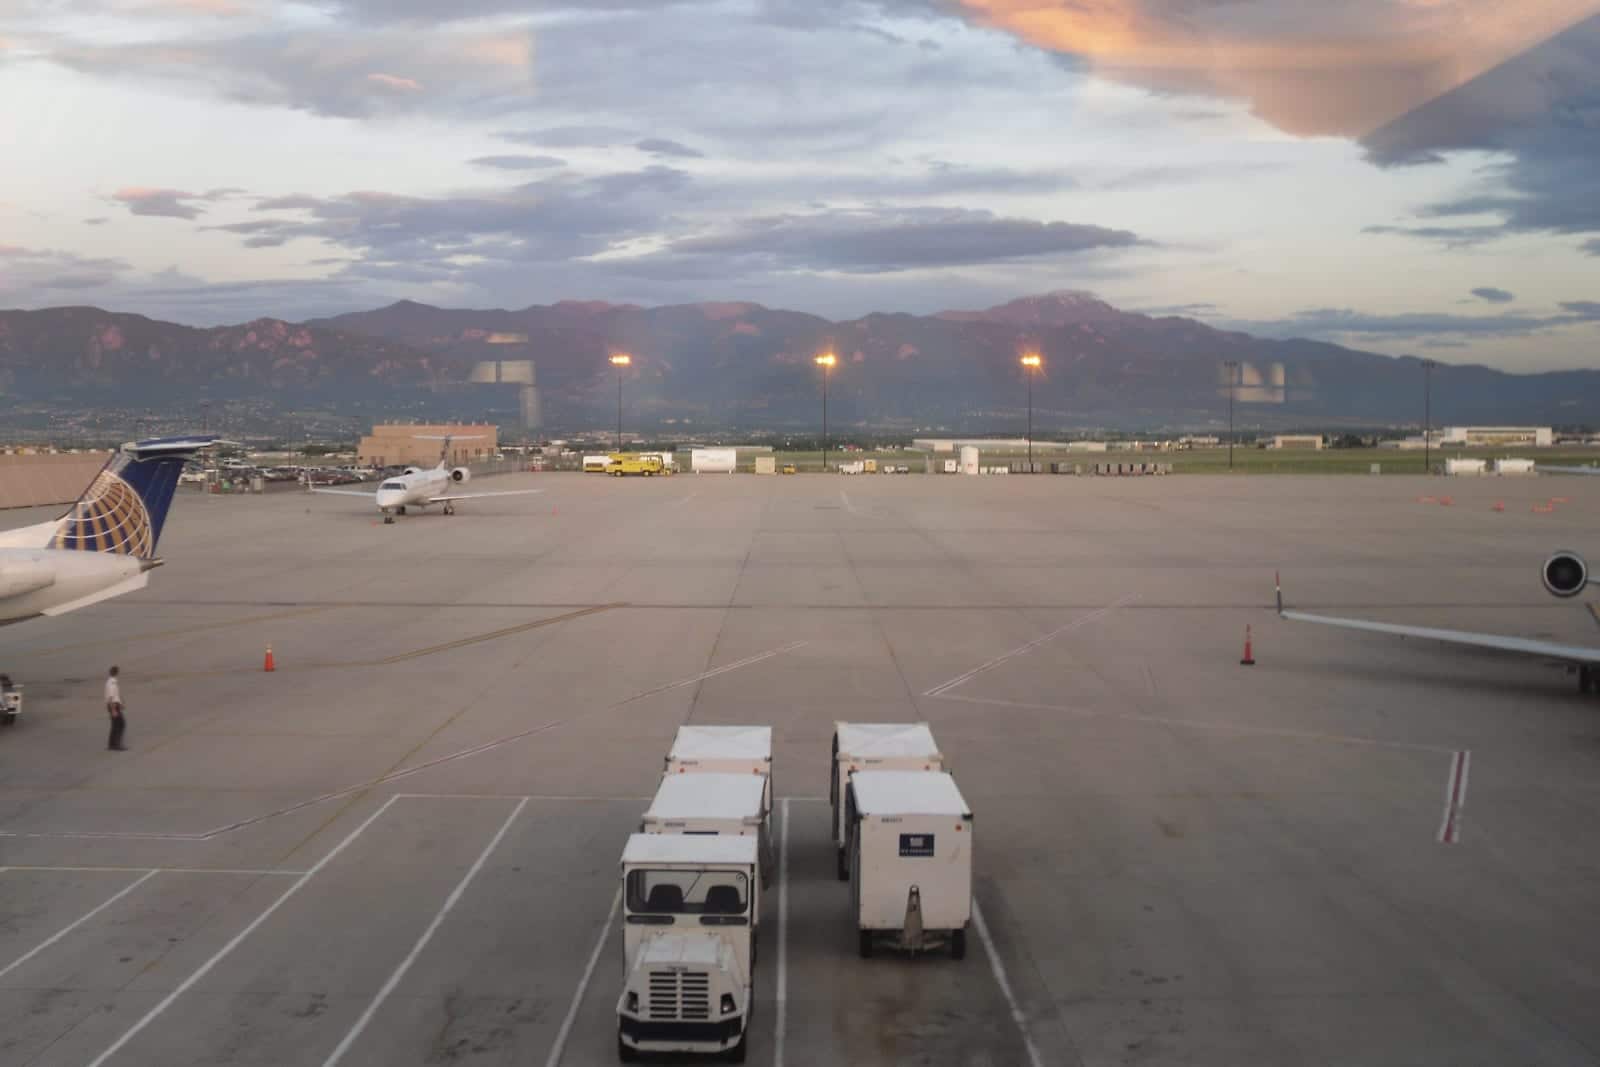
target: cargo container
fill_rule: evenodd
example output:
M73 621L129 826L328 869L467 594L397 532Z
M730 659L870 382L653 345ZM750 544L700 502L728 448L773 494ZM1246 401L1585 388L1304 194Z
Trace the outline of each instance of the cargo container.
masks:
M711 773L757 774L766 779L764 806L769 813L772 805L771 768L771 728L767 726L746 726L687 725L680 726L665 761L664 773L669 775Z
M832 835L836 850L838 880L848 880L849 872L846 848L845 792L852 774L864 770L939 771L948 769L927 723L854 723L836 722L832 745L829 798L832 809Z
M774 456L756 456L754 463L754 472L759 475L771 475L776 474L777 470L776 459Z
M769 885L774 873L774 859L771 845L770 814L765 777L753 774L714 773L664 774L650 806L642 817L640 831L644 833L714 834L757 837L763 888Z
M967 928L972 912L973 826L971 811L949 773L887 770L856 772L846 787L847 846L859 953L864 959L872 956L878 943L915 952L947 946L956 960L965 957Z
M979 450L973 446L962 446L959 455L959 471L965 475L977 475L979 471L979 461L980 457Z
M729 448L691 449L691 468L696 473L734 473L737 465L737 450Z

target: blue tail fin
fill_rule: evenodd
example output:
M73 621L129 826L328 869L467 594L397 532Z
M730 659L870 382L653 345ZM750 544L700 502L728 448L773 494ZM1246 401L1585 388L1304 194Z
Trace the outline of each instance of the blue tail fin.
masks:
M126 444L115 453L77 501L62 518L50 544L52 548L128 555L152 560L185 460L217 439L209 436L154 439Z

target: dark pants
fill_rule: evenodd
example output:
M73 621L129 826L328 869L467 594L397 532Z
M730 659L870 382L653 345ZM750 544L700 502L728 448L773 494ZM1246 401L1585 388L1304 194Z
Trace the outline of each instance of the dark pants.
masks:
M108 749L116 749L122 747L122 740L126 725L126 717L120 705L116 705L109 709L111 719L108 745Z

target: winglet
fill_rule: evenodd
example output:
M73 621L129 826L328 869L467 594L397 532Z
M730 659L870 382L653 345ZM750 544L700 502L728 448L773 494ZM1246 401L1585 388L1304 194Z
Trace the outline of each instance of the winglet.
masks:
M1275 571L1275 585L1277 612L1281 616L1284 610L1281 583L1281 576L1280 572Z

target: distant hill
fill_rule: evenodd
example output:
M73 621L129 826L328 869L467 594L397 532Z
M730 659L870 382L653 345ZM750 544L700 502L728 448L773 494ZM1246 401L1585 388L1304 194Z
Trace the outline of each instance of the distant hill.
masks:
M625 400L632 424L811 428L819 419L819 381L813 355L831 347L840 359L830 381L830 422L883 429L1013 430L1019 428L1027 396L1018 352L1037 347L1047 364L1034 383L1035 422L1040 429L1216 425L1227 409L1223 361L1239 362L1238 416L1242 425L1389 424L1419 421L1422 377L1419 363L1306 340L1269 340L1218 330L1191 319L1126 313L1086 294L1065 292L1025 298L982 311L948 311L936 315L874 314L847 323L745 303L709 303L648 308L596 302L563 302L514 310L446 309L410 302L298 324L268 319L233 327L198 329L90 308L0 311L0 387L13 395L144 394L191 396L202 389L262 395L381 398L385 391L450 390L465 382L475 361L494 358L535 360L547 419L555 427L609 421L616 388L609 353L627 350L634 361L625 373ZM1600 423L1600 371L1513 375L1482 367L1439 365L1432 378L1435 422Z

